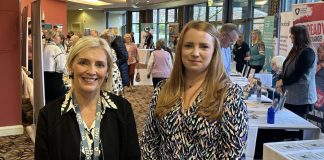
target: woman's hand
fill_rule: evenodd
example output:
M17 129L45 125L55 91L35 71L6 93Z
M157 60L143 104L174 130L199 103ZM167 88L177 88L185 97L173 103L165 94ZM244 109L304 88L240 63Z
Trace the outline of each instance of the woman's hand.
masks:
M249 56L248 56L243 59L247 61L248 61L252 58Z
M283 93L282 87L283 85L282 79L281 79L277 81L276 84L276 90L281 93Z

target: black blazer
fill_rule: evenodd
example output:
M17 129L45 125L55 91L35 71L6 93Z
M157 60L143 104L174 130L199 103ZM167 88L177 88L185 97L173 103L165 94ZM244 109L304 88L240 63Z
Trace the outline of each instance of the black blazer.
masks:
M116 53L117 58L117 62L116 62L120 71L122 79L122 83L124 87L125 86L129 84L129 80L128 65L127 60L128 62L128 52L126 47L124 43L124 39L120 36L116 36L114 40L112 41L111 46L114 49Z
M45 107L40 110L37 126L35 149L35 160L79 160L81 154L80 149L81 139L75 113L72 109L65 114L61 115L61 106L65 97L59 99L48 103ZM106 108L106 111L101 121L100 128L100 134L103 150L103 158L106 160L136 160L140 159L140 152L135 122L130 103L121 97L109 93L109 96L116 105L118 109L114 109Z

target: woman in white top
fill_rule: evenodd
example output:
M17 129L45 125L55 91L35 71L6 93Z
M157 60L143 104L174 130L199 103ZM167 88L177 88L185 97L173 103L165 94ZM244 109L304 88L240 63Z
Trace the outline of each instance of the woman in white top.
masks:
M49 30L47 33L46 37L48 41L48 42L44 49L43 61L44 69L44 79L45 93L45 97L46 103L47 103L60 97L64 95L66 90L63 81L63 75L66 71L66 55L64 51L58 45L60 42L60 37L58 32L54 30Z

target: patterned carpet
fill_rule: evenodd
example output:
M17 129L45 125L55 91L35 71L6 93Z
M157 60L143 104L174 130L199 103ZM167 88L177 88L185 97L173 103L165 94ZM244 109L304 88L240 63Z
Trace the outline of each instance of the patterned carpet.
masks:
M22 135L10 136L0 137L0 160L34 160L34 145L26 132ZM151 99L153 91L153 86L144 85L142 86L134 86L132 91L126 91L125 96L132 105L133 110L139 136L141 135L146 119L148 110L148 105ZM22 107L23 113L22 118L23 116L23 125L26 126L32 122L32 109L28 101L24 101Z

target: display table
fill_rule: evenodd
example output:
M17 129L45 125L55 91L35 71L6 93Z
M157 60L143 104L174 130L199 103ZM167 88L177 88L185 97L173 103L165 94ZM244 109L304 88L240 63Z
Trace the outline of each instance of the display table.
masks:
M306 140L319 139L320 133L320 129L316 126L306 120L302 118L290 111L284 108L283 110L276 112L275 117L275 124L267 124L267 109L271 104L258 103L252 100L245 100L247 107L249 118L249 127L247 143L246 155L247 159L253 159L254 155L257 137L259 129L266 129L273 130L277 129L294 130L303 130L303 139Z
M263 149L263 160L316 160L323 160L324 158L324 140L305 140L303 141L291 141L281 142L269 143L265 143Z

